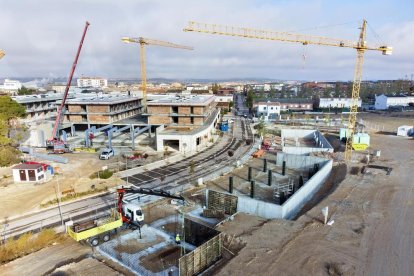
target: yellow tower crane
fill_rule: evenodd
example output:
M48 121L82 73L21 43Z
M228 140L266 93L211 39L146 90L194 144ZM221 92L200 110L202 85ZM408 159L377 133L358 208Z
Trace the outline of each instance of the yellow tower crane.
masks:
M153 45L166 47L184 49L189 50L193 50L193 48L191 47L176 44L168 42L157 40L140 37L138 38L122 37L122 41L126 43L139 43L140 45L140 51L141 73L141 88L142 86L144 104L146 107L147 97L146 93L147 89L146 72L145 49L145 45Z
M0 49L0 59L4 57L5 55L5 54L4 50Z
M301 43L305 45L311 44L329 46L348 48L352 48L357 50L357 56L354 74L351 105L350 108L350 112L348 120L348 138L346 143L345 156L345 160L347 161L351 160L352 154L352 143L355 130L357 110L357 106L362 78L362 69L365 51L370 50L381 51L383 55L390 55L392 52L392 47L386 46L368 46L365 41L366 35L366 20L363 20L358 41L354 41L316 36L266 30L236 27L223 25L200 23L191 21L184 30L187 32L196 32L228 36L267 40L290 42Z

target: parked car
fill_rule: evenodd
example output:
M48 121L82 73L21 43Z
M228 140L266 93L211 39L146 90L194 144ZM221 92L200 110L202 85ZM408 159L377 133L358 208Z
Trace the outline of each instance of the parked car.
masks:
M99 157L99 159L103 160L107 160L111 157L114 156L114 150L111 148L107 148L105 149L101 152L101 153Z

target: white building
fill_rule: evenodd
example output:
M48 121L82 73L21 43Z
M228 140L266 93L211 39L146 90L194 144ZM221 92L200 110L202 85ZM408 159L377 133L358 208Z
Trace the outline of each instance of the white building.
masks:
M104 88L108 86L108 84L107 79L96 77L81 77L77 79L77 86L80 87L87 87Z
M398 126L397 132L397 136L413 136L414 134L414 130L413 126L404 125L399 127Z
M188 91L202 91L207 90L207 91L209 90L208 85L200 86L202 85L198 86L199 85L195 86L197 85L193 86L187 86L186 89Z
M375 109L380 110L385 110L393 106L407 106L411 103L413 103L414 105L414 96L399 95L393 96L387 96L383 94L379 96L375 95Z
M265 120L274 119L276 119L280 114L280 103L278 102L273 102L267 101L269 102L259 102L255 103L256 109L256 114L258 117L263 116Z
M319 107L322 108L350 108L352 102L352 98L320 98ZM362 101L363 100L359 99L357 101L357 106L360 107L361 107L362 103Z
M22 86L21 82L16 80L5 79L4 83L1 87L0 85L0 89L4 90L6 92L18 92L16 91L22 87Z

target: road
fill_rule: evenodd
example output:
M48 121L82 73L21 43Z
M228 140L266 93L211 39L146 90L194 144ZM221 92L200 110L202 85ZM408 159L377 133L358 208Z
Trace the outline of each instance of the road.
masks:
M182 186L188 183L213 172L219 168L233 162L242 156L249 150L251 146L245 143L245 139L253 136L248 121L243 118L235 118L233 128L234 132L224 135L217 144L205 151L197 155L185 159L177 163L159 168L140 174L134 175L124 179L126 182L146 188L155 188L169 190ZM30 231L36 231L45 227L55 227L61 225L61 218L59 210L56 206L45 210L10 220L1 225L0 232L2 238L18 235ZM100 216L112 208L116 207L116 194L112 193L108 193L100 196L95 196L82 200L62 205L62 216L64 221L73 220L77 221L85 218ZM145 204L157 199L159 197L151 196L141 196L139 203ZM189 175L189 164L193 161L195 165L194 174ZM125 200L129 201L136 199L138 195L125 195ZM161 174L166 177L162 182L160 178ZM229 150L233 151L233 157L228 154Z

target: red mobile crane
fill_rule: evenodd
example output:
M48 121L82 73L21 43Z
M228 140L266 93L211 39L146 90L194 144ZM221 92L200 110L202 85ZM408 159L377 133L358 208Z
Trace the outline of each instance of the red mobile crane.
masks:
M47 141L47 148L52 149L52 153L61 153L70 152L69 146L66 142L61 140L60 137L59 132L64 111L66 101L71 83L77 64L83 44L83 43L88 27L91 24L87 21L86 21L82 37L78 48L77 53L70 72L68 81L66 85L65 91L63 97L62 102L57 110L57 115L52 133L52 137Z
M122 221L127 225L132 227L139 228L143 223L144 219L144 215L140 206L132 203L128 203L124 204L123 202L123 198L125 194L131 194L129 193L137 194L141 194L152 195L169 198L180 200L184 202L185 198L179 195L174 195L168 192L163 190L143 188L126 188L122 187L117 189L118 197L118 201L117 205L118 207L118 211L122 217Z

